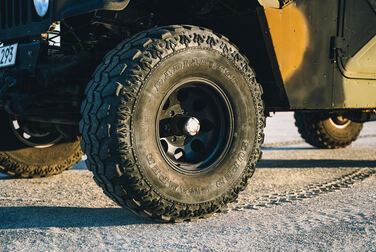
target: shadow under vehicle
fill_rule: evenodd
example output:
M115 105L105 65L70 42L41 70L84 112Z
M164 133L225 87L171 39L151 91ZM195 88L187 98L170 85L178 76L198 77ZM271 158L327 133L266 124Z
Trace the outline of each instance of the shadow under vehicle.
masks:
M295 111L296 124L303 138L309 143L320 148L344 148L357 138L364 122L375 120L376 94L376 0L237 0L178 1L135 0L0 0L0 171L17 177L41 177L57 174L72 167L85 152L87 166L93 172L95 180L108 196L120 205L141 216L168 222L190 220L205 217L221 210L245 188L261 156L265 118L270 112Z

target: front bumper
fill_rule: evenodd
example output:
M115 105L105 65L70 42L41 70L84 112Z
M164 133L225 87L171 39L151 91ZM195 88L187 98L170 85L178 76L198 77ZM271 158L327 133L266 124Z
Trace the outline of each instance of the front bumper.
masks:
M18 75L27 73L29 75L34 75L35 73L38 60L39 56L40 46L40 41L36 41L34 42L19 44L18 43L18 47L16 59L16 64L13 66L8 67L0 68L0 72L3 73L10 73L13 75Z
M17 54L16 61L16 65L12 69L16 72L26 72L30 74L34 74L35 72L36 67L39 55L40 47L40 43L41 42L38 41L34 42L22 44L19 44Z
M16 66L7 67L0 69L0 100L2 96L8 89L12 87L18 83L22 83L26 81L29 77L35 76L37 63L38 62L40 47L40 41L22 44L19 44L18 47L16 61Z

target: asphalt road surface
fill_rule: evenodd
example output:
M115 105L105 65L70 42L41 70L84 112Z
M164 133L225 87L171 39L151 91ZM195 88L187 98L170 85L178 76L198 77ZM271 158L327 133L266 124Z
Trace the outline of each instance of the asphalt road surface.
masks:
M202 251L253 251L275 250L292 251L330 250L335 251L376 251L376 123L366 123L362 132L361 137L348 148L339 150L321 150L313 148L303 142L297 133L291 113L280 113L268 119L263 159L258 163L258 168L246 191L222 213L207 219L189 223L175 224L159 224L136 216L120 208L105 196L92 180L92 176L81 161L73 170L51 178L39 179L15 179L5 176L0 176L0 251L111 251L115 250Z

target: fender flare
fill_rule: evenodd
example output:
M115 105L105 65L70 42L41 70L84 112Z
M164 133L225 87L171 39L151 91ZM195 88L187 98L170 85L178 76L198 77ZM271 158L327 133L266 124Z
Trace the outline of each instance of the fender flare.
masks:
M131 0L54 0L52 4L53 12L53 16L54 20L61 20L70 17L75 16L97 10L111 10L118 11L122 10L126 8L130 1Z

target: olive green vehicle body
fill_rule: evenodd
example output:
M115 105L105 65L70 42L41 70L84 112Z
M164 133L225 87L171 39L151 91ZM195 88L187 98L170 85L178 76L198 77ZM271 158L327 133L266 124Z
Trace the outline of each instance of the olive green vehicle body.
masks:
M289 1L285 4L280 1L259 0L265 10L265 31L266 45L270 39L268 51L270 59L277 61L278 69L274 68L273 72L276 80L282 82L288 101L290 110L335 109L372 109L376 107L376 0L317 0L313 1L305 0Z

